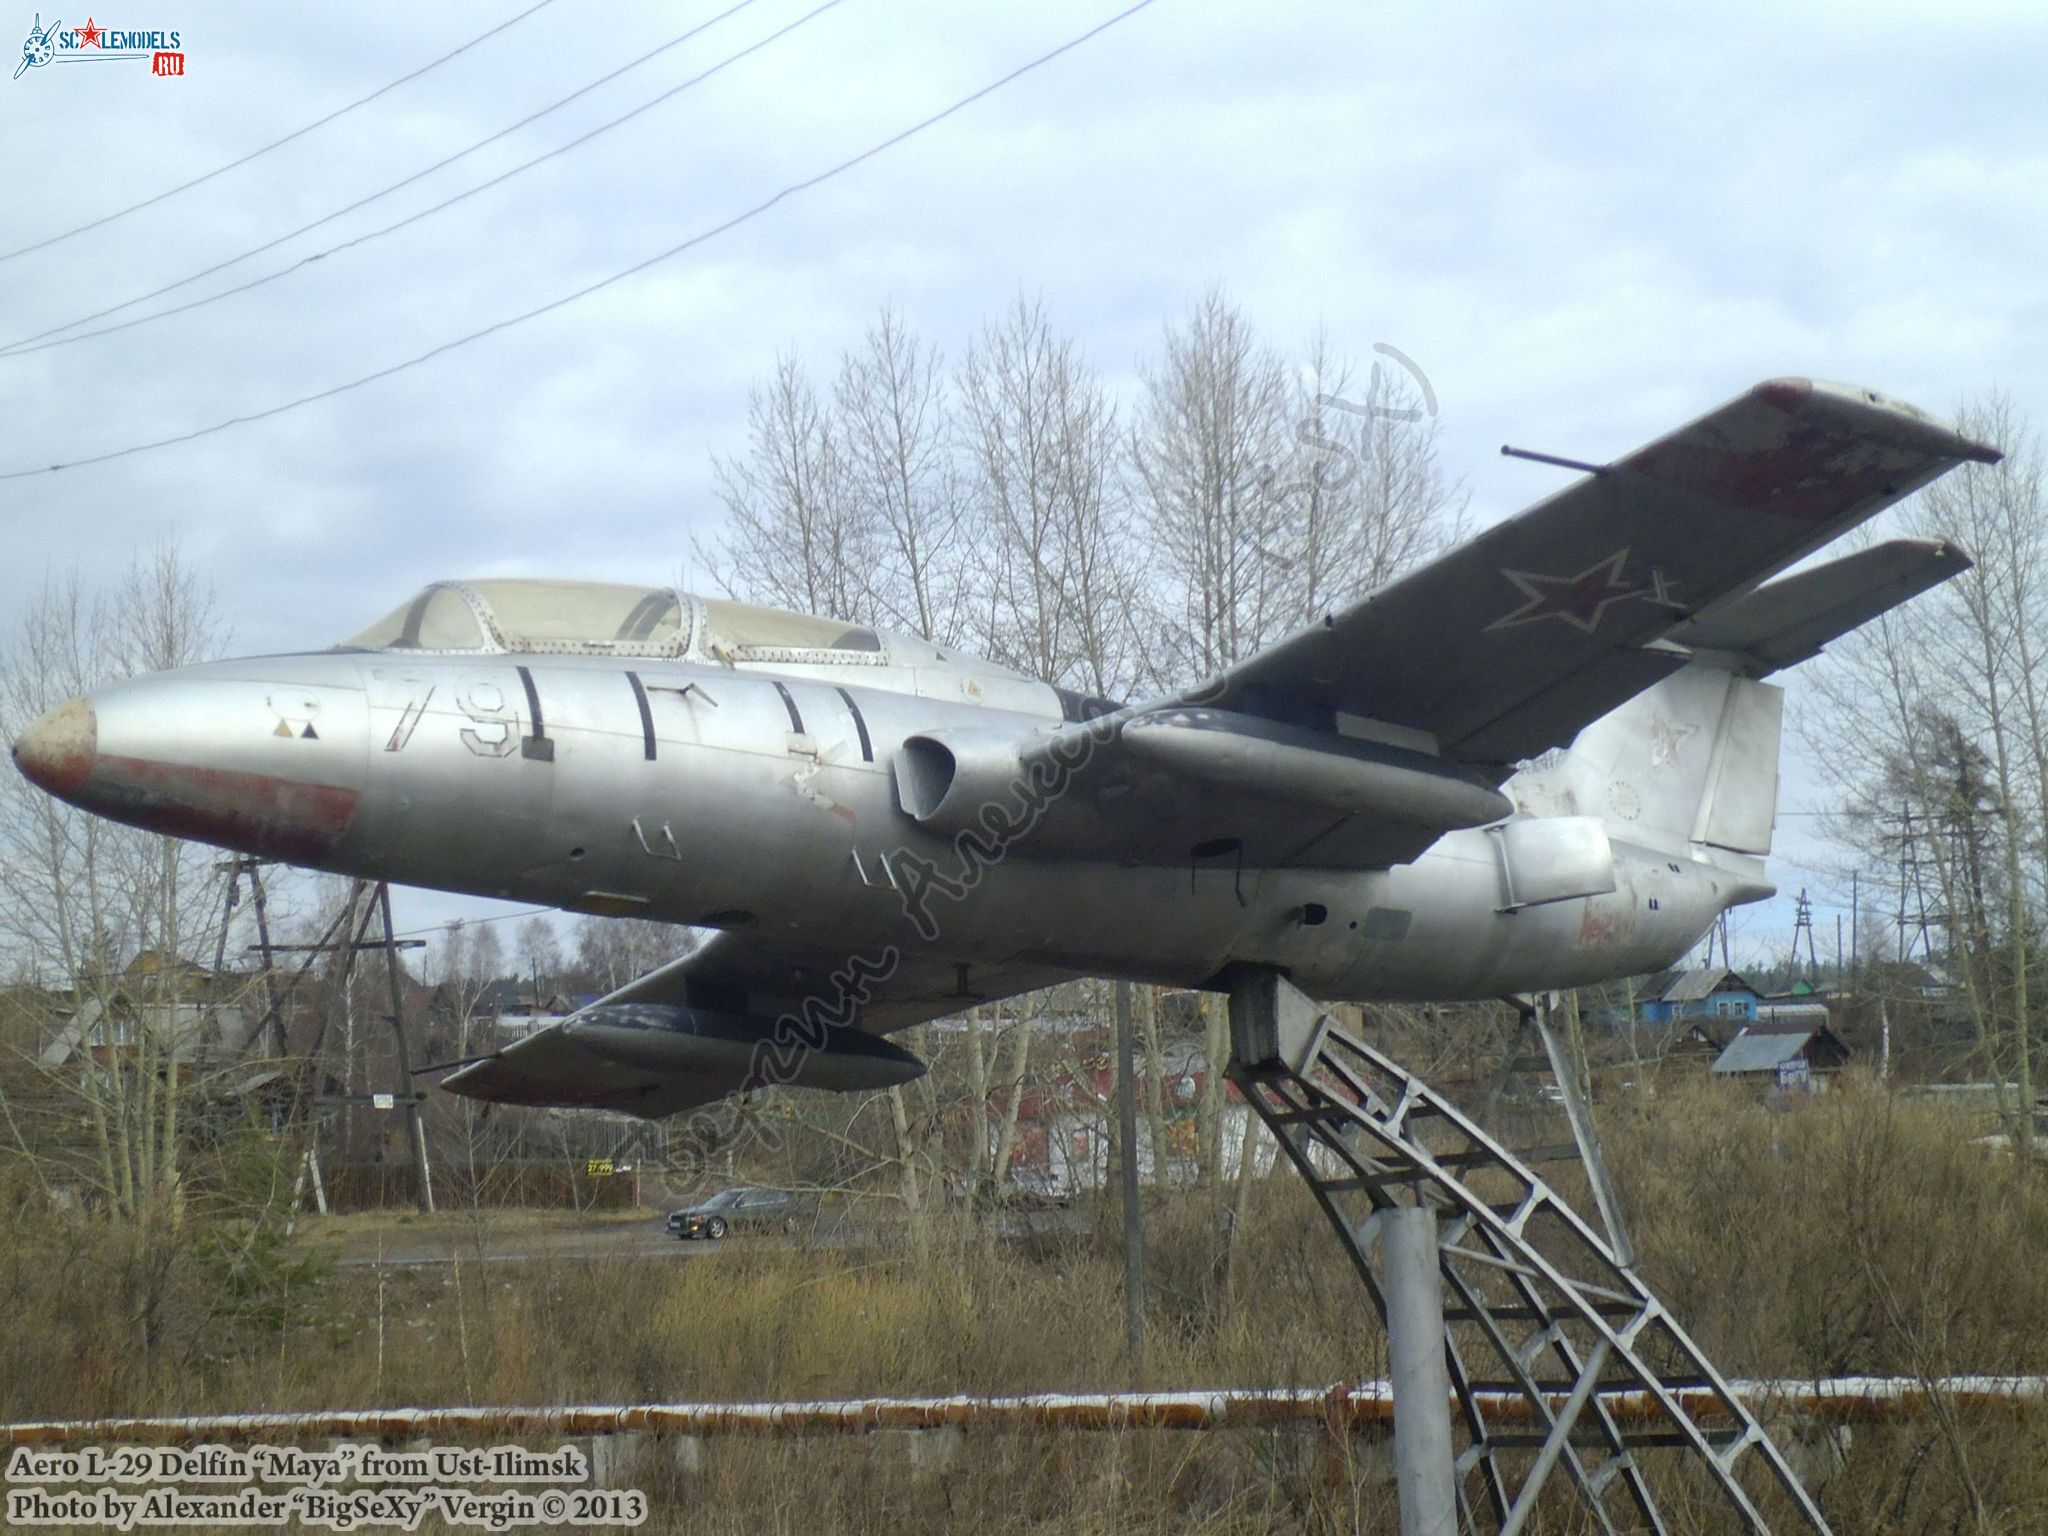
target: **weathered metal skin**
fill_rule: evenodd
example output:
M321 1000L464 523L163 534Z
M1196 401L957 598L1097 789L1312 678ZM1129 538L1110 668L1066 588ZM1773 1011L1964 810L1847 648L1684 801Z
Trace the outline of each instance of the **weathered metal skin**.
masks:
M631 666L650 705L645 727L627 667L613 658L332 653L217 663L112 686L37 723L16 748L22 770L53 793L113 819L327 870L485 896L713 926L763 925L851 951L887 943L985 963L1022 960L1165 983L1202 984L1234 961L1283 966L1304 988L1330 998L1460 998L1534 986L1567 986L1660 966L1680 955L1727 905L1767 893L1761 881L1682 851L1615 841L1612 893L1504 913L1498 855L1484 828L1449 833L1412 864L1374 872L1128 866L1033 858L1027 839L963 900L927 903L940 938L926 939L897 891L871 873L906 852L947 871L958 861L953 843L903 812L890 763L910 735L1050 734L1061 722L1051 689L1027 712L724 665L642 659ZM542 707L537 736L520 667Z
M315 664L320 658L291 657L211 664L108 686L86 700L70 700L31 726L16 745L16 759L26 775L50 792L100 814L140 827L307 865L325 868L344 842L364 792L364 728L362 689L348 671Z

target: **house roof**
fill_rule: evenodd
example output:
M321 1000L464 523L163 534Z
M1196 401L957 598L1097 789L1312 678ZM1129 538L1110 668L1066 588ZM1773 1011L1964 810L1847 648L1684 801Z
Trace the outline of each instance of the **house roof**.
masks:
M1667 990L1683 972L1675 968L1647 975L1635 990L1635 999L1638 1004L1660 1001L1664 998Z
M1832 1039L1832 1034L1824 1026L1793 1029L1750 1028L1737 1035L1714 1062L1711 1071L1717 1075L1772 1072L1782 1063L1803 1056L1809 1045L1824 1035Z
M1820 1003L1782 1004L1763 1003L1759 1008L1757 1018L1749 1027L1754 1034L1796 1034L1804 1040L1832 1022L1829 1010Z
M1664 972L1652 978L1640 996L1639 1001L1663 1001L1677 1003L1700 1001L1722 990L1755 991L1750 983L1739 974L1723 966Z

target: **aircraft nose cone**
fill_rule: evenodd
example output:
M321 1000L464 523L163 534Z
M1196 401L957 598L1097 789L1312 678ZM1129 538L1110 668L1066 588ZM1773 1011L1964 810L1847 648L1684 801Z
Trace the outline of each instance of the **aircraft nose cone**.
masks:
M32 722L13 743L12 754L19 769L30 781L51 794L67 799L76 798L91 771L97 754L98 721L91 703L81 696L64 702Z

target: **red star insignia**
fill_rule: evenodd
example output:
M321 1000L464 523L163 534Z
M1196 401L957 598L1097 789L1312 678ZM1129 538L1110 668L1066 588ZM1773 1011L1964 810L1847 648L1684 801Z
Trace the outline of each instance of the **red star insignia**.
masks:
M1528 599L1524 604L1485 627L1487 632L1556 618L1588 635L1596 631L1610 605L1644 594L1645 589L1629 584L1621 575L1631 552L1625 548L1569 577L1503 569L1501 573Z
M102 29L98 28L90 16L84 27L77 29L77 41L79 47L102 47L101 38Z

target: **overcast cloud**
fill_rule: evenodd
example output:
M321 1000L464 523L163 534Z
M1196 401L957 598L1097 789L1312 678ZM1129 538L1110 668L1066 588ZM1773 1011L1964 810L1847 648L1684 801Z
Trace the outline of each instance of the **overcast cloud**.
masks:
M1355 355L1389 341L1422 364L1441 404L1446 458L1489 523L1556 487L1555 472L1496 456L1504 440L1590 460L1618 454L1768 375L1803 373L1867 384L1939 411L1995 383L2038 414L2048 350L2040 273L2048 269L2048 15L2037 7L1444 5L1158 3L897 150L647 274L377 385L262 423L114 463L0 483L0 619L10 622L47 571L114 580L139 542L174 534L217 590L243 652L331 644L434 576L571 572L622 579L688 577L690 535L717 527L708 456L739 442L747 386L789 347L822 366L889 300L954 354L980 319L1022 291L1038 294L1112 377L1128 378L1164 323L1218 281L1283 345L1324 324ZM62 461L208 424L370 372L634 263L909 124L1122 8L1113 0L964 5L848 0L623 128L429 219L241 296L108 337L0 361L0 472ZM235 158L408 71L522 7L354 5L346 9L116 0L99 25L181 31L187 74L163 80L139 64L50 65L0 83L0 250L43 239ZM243 168L134 216L0 265L0 344L148 290L357 199L511 122L731 4L552 4L443 67ZM757 0L693 41L454 167L190 291L204 294L434 203L609 118L805 14L818 0ZM1776 877L1794 890L1821 855L1789 815ZM9 0L0 31L10 71L38 7ZM408 892L401 921L438 919L456 904ZM1811 778L1792 763L1784 809L1811 809ZM41 18L77 27L94 7L44 0ZM1746 918L1757 939L1790 923L1777 905Z

